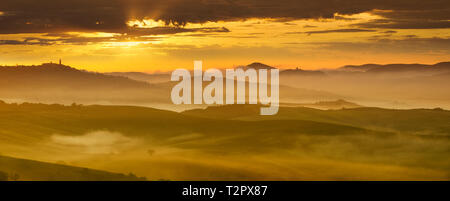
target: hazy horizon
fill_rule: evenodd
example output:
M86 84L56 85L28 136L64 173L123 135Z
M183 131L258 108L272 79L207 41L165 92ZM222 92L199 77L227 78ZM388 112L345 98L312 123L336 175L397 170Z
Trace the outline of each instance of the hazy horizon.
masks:
M403 63L385 63L381 62L367 63L357 63L359 64L353 63L345 64L341 66L322 68L311 68L305 67L301 65L294 65L286 66L274 65L258 61L253 61L241 64L230 66L222 67L218 66L214 66L208 65L204 67L204 70L211 69L218 69L222 70L229 69L233 69L239 67L246 66L251 64L258 63L266 65L283 70L288 70L297 69L312 71L319 71L338 70L341 68L348 66L353 66L376 65L398 65L396 64L405 65L417 65L415 64L424 65L431 65L450 62L450 60L444 60L431 63L416 63L412 62L408 63L409 62ZM171 70L163 71L161 70L147 71L143 68L142 71L125 70L121 71L101 71L89 70L89 67L77 66L72 65L68 63L64 63L64 60L61 59L62 65L71 67L76 69L81 70L92 72L107 73L135 73L158 74L170 74L175 69L179 69L179 68L191 70L194 68L192 63L185 66L181 66L177 67L169 68ZM43 61L42 62L27 64L15 63L14 65L10 64L0 64L0 67L5 67L26 66L30 67L35 66L39 66L45 64L58 64L59 60Z

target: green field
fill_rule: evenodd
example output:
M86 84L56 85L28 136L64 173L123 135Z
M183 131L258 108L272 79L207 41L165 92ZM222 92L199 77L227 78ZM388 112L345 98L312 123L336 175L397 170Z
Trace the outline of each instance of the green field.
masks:
M70 106L35 104L10 104L0 103L0 153L11 156L30 159L124 173L132 172L139 176L144 176L150 180L350 180L449 180L450 166L450 112L438 109L397 110L374 108L360 108L337 110L322 110L300 107L282 107L276 116L259 116L259 106L242 105L211 107L205 110L194 110L178 113L141 107L123 106L86 106L76 105ZM37 175L28 179L42 178Z

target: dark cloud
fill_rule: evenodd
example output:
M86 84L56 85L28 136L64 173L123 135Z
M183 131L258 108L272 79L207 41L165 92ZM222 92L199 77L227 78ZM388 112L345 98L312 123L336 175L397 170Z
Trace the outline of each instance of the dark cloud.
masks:
M296 19L302 19L335 18L335 13L346 14L353 14L370 11L377 9L395 11L390 13L375 12L387 18L358 26L369 28L373 27L392 28L428 28L449 27L449 8L450 2L446 0L399 0L395 1L383 0L268 0L127 0L2 0L0 4L0 11L4 13L0 18L0 33L57 33L69 31L100 31L120 33L126 32L128 28L126 22L131 19L141 19L148 18L165 21L167 24L184 25L188 22L201 23L209 21L217 21L221 20L228 21L252 18L269 18L284 21ZM414 19L421 19L415 24Z
M173 34L191 32L212 33L230 32L230 30L224 27L212 27L192 28L172 27L155 27L153 28L133 28L127 29L126 34L131 36L135 36L156 35L160 35Z
M285 22L282 24L291 26L295 26L298 24L287 22Z
M450 15L447 13L450 13L450 7L448 2L446 3L442 2L442 8L428 10L424 9L412 10L402 10L390 12L382 11L372 11L373 14L378 15L384 17L384 19L379 19L368 22L356 24L357 26L365 28L382 28L405 29L427 29L446 28L450 28Z
M377 32L382 34L381 35L377 35L371 36L372 37L368 39L370 40L378 40L382 38L388 38L392 36L393 34L397 33L397 31L389 30L385 31L381 31Z
M426 1L420 0L398 0L394 1L384 0L289 0L187 0L166 0L162 1L142 0L133 0L128 6L131 8L143 8L134 10L132 17L142 18L148 16L179 24L183 24L187 22L200 22L224 20L234 20L251 18L255 17L260 18L269 18L276 19L280 22L301 19L335 18L335 13L346 14L354 14L369 11L376 9L405 11L416 10L426 10L432 13L437 9L450 5L449 1L441 0L430 0ZM343 19L349 19L344 17L337 17Z
M315 45L323 49L332 50L337 51L365 53L375 53L373 54L386 53L392 54L401 53L426 54L450 54L450 38L441 38L437 37L429 38L424 38L414 37L412 38L397 39L381 38L374 38L367 42L342 42L304 43L302 44Z
M410 38L415 38L419 36L415 35L406 35L403 37Z
M26 44L26 42L17 40L0 40L0 45L22 45Z
M389 34L394 34L398 32L393 30L389 30L387 31L380 32L382 33Z
M20 40L0 40L0 45L39 45L43 46L59 44L80 44L78 45L94 42L105 42L110 41L113 39L110 37L99 38L89 37L90 38L84 37L74 37L68 38L50 39L44 38L34 37L32 38L28 38Z
M359 27L368 28L375 28L396 29L435 29L450 28L450 21L436 20L431 21L427 20L416 20L410 19L406 20L390 19L382 19L378 20L374 20L370 22L355 24Z
M79 45L83 45L91 43L114 42L120 42L139 41L143 42L148 41L156 41L162 39L156 35L172 34L183 33L188 33L192 32L197 33L196 36L208 36L213 35L213 33L229 32L228 28L222 27L213 27L197 28L189 29L178 27L156 27L154 28L129 28L126 33L118 34L114 36L106 37L86 37L80 36L76 34L60 33L48 33L40 37L27 37L20 40L0 40L0 45L43 45L41 46L49 45L64 44Z
M367 40L378 40L382 38L388 38L392 36L391 34L385 34L383 35L376 35L372 36Z
M377 19L379 20L375 20L365 23L354 24L356 25L356 26L364 28L378 28L399 29L431 29L450 28L450 21L438 20L434 20L412 19Z
M335 21L336 20L340 20L349 21L357 20L359 18L352 18L341 16L334 16Z
M363 29L333 29L329 30L314 31L300 32L289 32L286 34L309 34L307 35L316 34L333 33L346 33L363 32L374 32L377 30Z
M121 6L119 1L113 0L67 0L63 1L55 0L2 0L0 6L0 10L7 14L0 17L0 33L46 33L70 31L99 31L118 32L126 28L126 24L127 18L124 11Z

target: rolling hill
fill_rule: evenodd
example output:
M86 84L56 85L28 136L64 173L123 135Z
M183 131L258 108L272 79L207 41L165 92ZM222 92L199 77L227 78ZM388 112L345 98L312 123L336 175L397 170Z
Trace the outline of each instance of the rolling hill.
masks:
M139 72L112 72L108 73L104 73L107 75L117 76L126 77L130 79L150 83L161 83L168 82L170 81L170 77L171 75L169 73L165 74L166 73L161 73L157 74L157 73L152 74Z
M316 70L305 70L298 68L294 69L288 69L280 71L280 76L322 76L327 75L324 72Z
M10 67L6 66L0 67L0 97L3 99L13 100L13 102L23 102L27 101L32 102L59 103L70 104L74 102L81 103L123 104L130 103L168 103L170 89L168 86L151 84L119 76L114 76L80 70L67 66L58 64L48 63L36 66L18 66ZM160 95L165 93L166 96Z
M280 103L281 108L282 107L305 107L318 109L329 110L335 110L344 109L357 108L364 107L358 104L339 99L340 100L332 101L321 101L313 103Z
M58 64L48 63L37 66L6 66L0 67L0 99L10 102L56 103L66 104L67 105L75 102L81 104L124 105L131 105L155 107L177 111L187 109L202 107L198 105L181 105L177 106L172 104L170 97L171 90L178 82L169 82L170 74L149 74L133 72L127 73L97 73L80 70L67 66ZM297 88L286 86L280 86L280 96L283 101L295 103L299 101L324 100L338 99L343 97L336 94L320 90L313 90L302 88Z
M235 68L240 68L244 70L251 69L259 70L261 69L272 70L270 69L275 69L277 68L261 63L257 62L253 62L255 63L252 63L248 65L244 66L239 66Z
M145 88L151 85L141 82L137 82L133 80L117 76L110 76L99 73L90 72L73 68L72 67L59 64L46 63L38 66L8 66L0 67L0 86L5 89L10 86L6 84L14 84L14 88L54 88L77 89L91 88L100 90L101 89L134 88Z
M421 73L432 72L436 73L449 72L450 70L450 62L441 62L432 65L420 64L389 64L385 65L373 64L366 64L357 66L355 65L349 65L339 68L339 70L348 71L360 72L375 73L395 73L418 72L423 72Z
M278 115L267 117L259 116L259 105L235 105L211 107L205 110L193 110L180 113L141 107L126 106L74 105L70 106L38 104L9 104L1 103L0 111L0 153L41 161L63 161L68 164L113 172L132 172L152 180L166 179L173 180L301 180L377 179L386 180L447 180L450 167L448 158L450 112L443 110L393 110L377 108L359 108L339 110L322 110L300 107L281 107Z
M307 120L319 122L324 122L342 125L347 125L377 130L387 132L392 132L439 136L450 136L450 111L439 109L424 109L402 110L364 107L336 110L322 110L304 107L281 107L277 115L269 116L259 116L259 106L251 105L240 105L238 106L221 106L209 107L206 109L196 109L183 112L183 114L197 117L208 116L220 119L233 119L254 121L259 120Z
M142 181L146 178L139 178L132 174L128 175L84 168L65 165L42 162L31 160L21 159L4 156L0 156L0 174L8 175L8 180L23 181Z

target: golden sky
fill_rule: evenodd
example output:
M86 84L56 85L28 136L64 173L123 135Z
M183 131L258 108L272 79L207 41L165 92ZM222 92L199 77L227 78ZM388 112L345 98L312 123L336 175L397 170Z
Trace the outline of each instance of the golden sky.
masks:
M282 0L278 1L260 0L213 0L209 1L195 0L107 0L70 0L66 1L46 0L26 0L18 2L13 0L2 0L0 7L0 64L5 65L25 64L29 65L62 59L65 64L84 69L103 72L120 71L142 71L146 72L167 71L177 68L193 68L193 60L203 60L205 67L225 68L252 63L257 61L281 68L292 68L299 67L307 69L334 68L349 64L381 63L434 63L450 60L450 10L448 1L431 0L426 2L401 0L391 4L385 1L325 0L312 1L300 0Z

